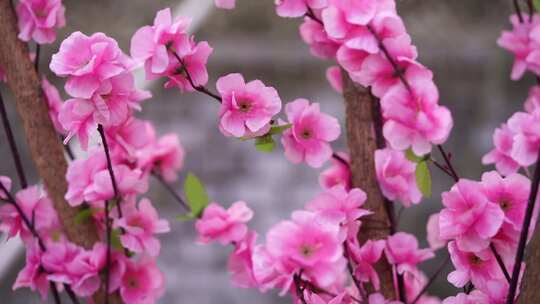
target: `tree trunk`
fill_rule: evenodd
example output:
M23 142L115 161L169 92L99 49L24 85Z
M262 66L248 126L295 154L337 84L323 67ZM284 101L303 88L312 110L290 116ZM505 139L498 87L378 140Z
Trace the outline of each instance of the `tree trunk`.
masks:
M0 0L0 65L4 70L7 76L7 82L15 98L16 107L23 123L24 131L33 161L58 214L64 232L70 241L83 247L89 249L99 240L95 225L91 222L75 223L75 217L79 210L70 206L65 200L64 196L67 190L67 183L65 177L67 166L62 145L50 119L41 86L41 82L30 58L27 44L18 39L17 20L10 0ZM96 298L96 303L103 303L103 292L99 292ZM121 303L119 296L112 296L110 303Z
M528 250L526 258L526 265L525 274L523 280L523 285L522 290L519 296L519 303L529 304L530 303L540 303L540 239L540 235L539 231L536 231L533 236L533 237L528 246Z
M381 130L382 120L378 100L372 95L368 89L355 85L346 72L343 72L344 88L344 96L346 104L346 125L351 163L352 181L353 187L359 187L367 193L367 201L363 208L369 209L373 214L362 219L362 225L358 237L361 244L368 240L386 239L391 233L391 227L390 214L376 178L374 154L375 150L384 146L384 141ZM394 279L392 266L388 262L385 256L374 266L381 280L381 293L388 299L396 299L396 292L394 286ZM368 291L373 291L373 287L368 285Z

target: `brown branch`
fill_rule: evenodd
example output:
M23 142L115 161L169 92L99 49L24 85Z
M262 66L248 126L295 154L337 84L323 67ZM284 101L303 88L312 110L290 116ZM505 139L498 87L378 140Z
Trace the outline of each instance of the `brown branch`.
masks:
M345 86L344 94L346 106L346 120L349 150L351 159L352 186L361 188L366 192L368 199L364 207L374 213L362 219L362 226L358 236L361 244L370 239L374 240L385 239L391 234L391 223L389 215L394 211L389 210L378 184L375 169L374 151L378 148L376 134L374 126L380 117L380 113L377 113L378 105L378 100L370 94L368 89L356 86L348 76L346 72L342 72ZM396 299L396 293L394 287L393 270L384 255L374 267L380 277L381 285L381 293L388 299ZM369 293L373 291L373 286L367 284L366 288Z
M91 248L95 242L99 241L96 228L91 222L76 223L75 219L79 209L70 207L64 198L67 188L65 177L67 163L64 157L63 148L50 119L38 75L30 58L27 44L17 38L18 33L16 17L10 0L0 0L0 35L1 39L0 48L0 65L6 71L8 85L13 93L17 110L23 124L26 140L38 172L53 202L65 233L69 240L85 248ZM95 296L95 303L103 303L102 298L104 289ZM121 303L119 296L115 296L111 303Z

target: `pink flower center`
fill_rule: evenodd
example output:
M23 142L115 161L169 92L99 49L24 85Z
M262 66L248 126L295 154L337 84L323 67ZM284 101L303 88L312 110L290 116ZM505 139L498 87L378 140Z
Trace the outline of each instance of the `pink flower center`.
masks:
M315 252L315 248L307 244L305 244L300 247L300 252L304 257L308 258L312 256Z
M130 218L128 221L129 226L143 228L144 230L145 224L145 223L143 219L139 217L132 217L134 218Z
M239 110L244 113L246 113L250 111L252 107L251 101L247 99L241 99L237 102Z
M483 263L482 259L481 259L477 256L473 254L472 253L469 257L469 261L472 265L477 266L481 265Z
M511 202L507 200L502 200L499 204L502 210L505 211L506 211L511 208Z
M134 278L128 278L127 282L127 286L132 289L137 289L139 287L138 284L137 280Z
M310 130L306 129L304 129L301 133L301 137L306 140L311 138L312 136L312 132Z

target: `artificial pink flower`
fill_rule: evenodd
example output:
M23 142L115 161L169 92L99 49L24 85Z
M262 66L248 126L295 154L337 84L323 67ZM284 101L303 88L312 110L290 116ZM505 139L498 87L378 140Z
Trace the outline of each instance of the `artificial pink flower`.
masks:
M418 299L416 303L421 304L440 304L440 300L437 298L429 295L423 290L427 283L428 283L428 279L424 273L417 269L412 269L412 271L405 273L403 277L405 287L406 299L414 299L422 292L424 292Z
M457 244L453 240L448 244L448 248L451 259L456 269L448 275L448 281L454 285L460 288L464 286L470 281L478 288L483 289L488 285L486 285L490 280L504 279L503 275L495 258L489 249L476 252L466 252L459 249Z
M96 130L97 125L94 119L94 115L93 114L95 109L93 105L90 101L81 99L71 99L63 103L58 116L58 120L63 129L67 131L67 135L63 143L66 144L75 136L77 137L83 150L88 150L88 143L90 135Z
M75 282L78 277L69 271L70 266L69 265L74 262L77 257L84 252L84 249L66 240L63 240L58 242L49 242L47 245L47 251L44 252L42 256L42 263L44 268L49 273L48 278L52 282L71 284Z
M16 9L18 20L19 33L18 38L27 42L33 39L39 44L48 44L53 42L56 38L56 29L65 26L65 8L62 4L62 0L21 0L17 6Z
M80 32L74 32L69 37L64 40L60 46L59 52L53 55L50 65L50 69L58 76L69 77L66 83L65 88L66 92L74 98L89 99L101 86L103 81L125 72L132 67L131 59L121 51L116 41L102 33L96 33L91 36L87 36Z
M522 166L528 166L534 164L538 157L538 152L540 149L540 111L536 111L532 113L516 112L508 121L508 126L511 132L514 133L511 155L514 160Z
M416 183L416 177L415 173L416 169L416 164L408 160L405 156L404 152L387 148L375 151L375 163L377 178L384 196L391 200L399 200L405 207L409 207L413 204L417 204L421 202L422 195Z
M165 73L168 67L177 60L168 51L183 49L189 41L187 30L192 20L179 17L173 21L170 8L166 8L157 12L152 26L145 26L136 31L131 40L131 55L137 62L144 63L147 77L150 78Z
M482 175L482 184L486 195L489 201L498 204L505 214L505 221L511 223L517 229L521 229L526 209L531 186L530 180L526 177L522 175L514 173L503 178L495 171L487 172Z
M371 214L372 212L361 208L367 199L366 193L358 188L354 188L349 191L345 189L342 185L337 185L320 194L311 201L307 203L306 210L312 211L317 213L322 217L328 218L334 221L346 224L355 221L364 216Z
M514 133L508 128L507 124L503 124L501 127L496 129L493 135L493 139L494 149L485 155L482 159L482 163L486 165L489 164L495 164L496 169L502 174L506 175L517 172L520 166L516 160L512 156L512 149L514 142Z
M235 8L236 0L215 0L215 3L216 7L223 9L233 9Z
M181 91L191 92L198 88L207 84L208 80L208 74L206 66L209 57L213 50L206 41L196 43L190 39L184 51L178 52L181 59L181 63L175 58L176 62L172 62L167 71L165 72L169 79L169 81L165 83L165 88L178 87Z
M344 89L342 76L341 69L339 66L333 66L329 68L328 68L326 72L326 75L327 79L333 88L339 93L343 93L343 89Z
M338 121L334 117L320 112L319 103L310 104L309 100L303 99L299 99L287 104L285 109L289 122L293 126L285 131L281 140L284 147L287 159L296 164L304 161L312 167L317 168L321 167L332 155L332 149L329 142L336 140L340 134L340 126Z
M152 123L149 121L140 120L132 116L125 120L121 125L107 128L105 131L111 152L114 158L116 156L129 162L136 162L139 157L147 155L146 150L155 144L156 140L156 132Z
M529 90L529 94L524 106L525 110L530 113L531 113L540 108L540 85L535 85Z
M479 251L489 246L490 238L496 235L504 220L504 213L498 205L489 201L484 192L480 183L465 179L461 179L449 191L442 194L442 200L443 204L446 208L441 211L439 215L439 224L440 238L444 240L456 239L456 243L461 250L472 251Z
M510 20L513 27L513 31L504 31L497 41L498 45L503 48L514 54L515 58L514 64L512 69L511 78L514 80L521 78L527 69L531 69L537 73L538 67L540 67L540 62L538 56L538 52L537 48L538 44L533 42L534 36L534 29L537 28L540 20L537 15L533 16L532 20L528 19L523 22L520 21L517 15L511 15Z
M386 121L383 128L384 137L386 138L393 149L400 150L404 150L411 148L416 155L425 155L431 151L431 144L441 144L446 141L453 124L450 111L445 107L438 105L439 93L432 79L428 78L423 74L419 74L420 76L410 80L407 87L401 83L393 87L385 94L381 100L383 115Z
M155 303L156 300L162 296L165 290L165 278L163 274L158 268L154 259L147 257L142 257L139 261L126 260L126 267L125 272L122 278L122 282L120 288L120 293L123 300L127 303Z
M174 182L177 178L177 172L183 167L184 161L184 150L177 135L175 134L166 134L157 141L146 148L137 152L138 159L137 162L139 167L146 171L153 171L161 175L166 182Z
M271 256L280 261L280 263L298 270L302 269L304 274L315 282L318 286L325 287L330 285L338 279L338 273L344 269L345 264L343 258L343 236L340 232L340 227L338 223L320 217L317 213L306 211L295 211L292 215L292 220L283 221L273 226L269 231L267 235L267 239L266 248Z
M274 257L269 251L267 246L263 245L256 245L252 253L253 270L253 274L260 290L265 293L268 289L276 288L281 289L280 295L284 295L290 291L291 286L293 283L293 275L298 269L296 264L284 259L280 259L279 257Z
M276 8L277 14L282 17L299 17L303 16L311 9L321 9L327 6L327 0L276 0L275 2L277 7Z
M3 188L0 188L0 199L7 199L8 194L7 196L6 194L3 190L4 187L6 189L4 190L10 191L12 186L12 181L9 177L5 176L0 176L0 182L3 186Z
M159 255L161 245L155 234L165 233L170 231L169 224L166 220L160 219L156 210L152 205L151 201L145 198L144 198L139 202L137 210L133 207L124 214L124 216L116 221L115 226L123 228L125 233L120 236L120 240L123 246L131 251L138 253L146 252L149 256L154 257Z
M88 297L94 294L101 287L101 271L106 265L106 260L107 248L105 244L101 243L96 243L91 250L81 250L72 261L68 262L66 271L72 277L71 287L78 296L84 297Z
M69 163L66 175L66 180L68 184L68 189L65 198L71 206L77 206L83 203L85 199L84 194L86 190L93 182L94 177L96 173L106 169L107 167L107 161L105 153L103 151L95 149L95 150L90 151L88 158L84 159L76 159Z
M238 242L244 239L248 231L246 224L253 216L253 211L247 207L246 203L242 201L239 201L232 204L230 208L226 210L216 203L209 204L205 209L201 218L196 221L195 226L196 229L199 234L199 242L205 244L215 241L217 241L224 245L234 242Z
M397 269L398 273L411 272L415 270L417 264L434 257L434 253L429 249L419 249L418 241L415 236L403 232L399 232L387 238L385 251L389 262L392 264L397 265Z
M27 244L26 251L26 263L23 269L18 274L13 287L13 291L22 287L27 287L34 291L38 291L42 299L45 300L47 296L49 286L49 282L47 278L47 273L43 271L41 261L42 252L39 247L37 240L35 240Z
M459 294L455 296L449 297L443 300L442 304L492 304L492 302L490 302L490 298L480 290L473 290L472 292L468 294L464 293L459 293Z
M427 225L427 240L432 250L436 250L445 247L447 243L447 241L440 238L439 226L439 213L434 213L429 217Z
M341 152L336 152L336 155L340 158L333 157L331 160L331 167L323 171L319 176L319 183L324 189L328 189L333 187L337 185L342 185L347 190L351 189L351 184L350 159L349 155L345 153Z
M42 86L43 92L45 96L45 99L47 103L49 113L49 117L50 117L54 127L58 133L63 134L65 133L65 129L62 126L59 121L59 113L62 106L63 101L57 89L44 77L42 79Z
M325 59L331 59L335 58L337 52L341 44L330 38L326 32L323 25L315 21L308 17L306 17L299 30L302 38L304 42L310 46L310 50L313 55Z
M350 257L356 264L356 268L354 274L359 281L365 283L371 283L376 290L379 290L380 286L380 282L379 277L374 267L381 257L386 244L385 240L367 240L361 247L357 246L348 246Z
M33 221L34 229L44 238L49 237L49 234L58 229L60 225L56 212L49 197L44 190L37 186L32 186L19 191L15 196L16 203L25 216L29 221ZM16 208L11 204L5 204L0 207L0 231L7 233L8 237L13 237L20 233L21 237L26 243L34 238L31 231Z
M145 193L148 189L148 182L142 171L138 168L132 169L123 164L118 165L113 165L113 171L118 191L122 198L128 200L138 194ZM83 192L84 197L87 202L94 202L114 199L115 195L111 177L108 169L104 169L96 172L92 177L92 182Z
M245 83L244 78L239 74L229 74L218 79L217 84L217 89L222 98L222 102L219 115L220 117L220 130L227 136L243 137L247 134L256 132L267 126L271 121L273 116L279 113L281 109L281 100L277 92L274 88L265 86L261 81L257 80Z
M252 257L257 235L254 231L249 231L246 235L246 237L239 242L234 244L235 248L228 260L228 269L231 275L231 278L233 285L243 288L251 288L257 286L253 271L253 262Z
M497 251L507 266L508 265L512 265L514 263L520 236L521 227L517 228L512 224L506 221L501 227L498 232L491 240Z
M337 295L327 296L323 294L319 294L305 290L304 293L304 298L307 303L312 304L350 304L354 302L349 299L347 292L342 292ZM299 304L303 303L301 299L295 299L295 303ZM298 298L297 294L294 298Z

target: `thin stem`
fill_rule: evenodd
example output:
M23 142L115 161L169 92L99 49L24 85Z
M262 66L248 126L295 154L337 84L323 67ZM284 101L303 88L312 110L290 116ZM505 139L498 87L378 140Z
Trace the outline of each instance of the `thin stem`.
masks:
M69 143L63 145L65 151L69 159L72 161L75 159L75 156L71 147ZM63 142L63 138L62 136L62 140Z
M342 164L347 167L349 167L349 163L342 157L338 154L337 153L333 153L332 156L332 158L336 159L338 161Z
M533 17L535 9L534 10L533 0L527 0L527 4L529 13L529 22L532 22Z
M498 264L506 279L509 284L511 280L511 278L502 259L500 255L493 244L494 243L490 243L490 248L496 259Z
M352 279L354 284L358 291L361 297L364 301L368 301L364 291L362 287L362 283L358 280L354 273L354 269L352 260L349 252L349 248L347 242L344 242L343 246L344 252L344 257L346 258L347 262L347 268L350 275Z
M16 143L11 126L9 120L2 95L0 93L0 114L2 121L5 133L10 147L13 160L15 165L21 188L27 188L28 185L21 159L19 151L17 147Z
M55 283L51 281L49 283L49 287L53 296L54 301L56 304L60 304L62 303L61 300L58 289Z
M307 302L304 296L304 289L301 285L301 280L298 274L295 274L293 278L295 285L297 296L303 304L307 304Z
M506 303L509 304L513 304L516 293L518 284L527 241L529 229L531 224L536 202L540 180L540 151L539 151L533 180L530 194L523 224L521 230L521 232L512 273L512 278L510 282L510 286Z
M523 23L524 21L524 20L518 0L513 0L514 8L518 17L520 23Z
M438 168L446 174L452 178L454 178L453 174L443 165L439 163L435 160L431 158L429 160Z
M453 181L457 182L459 181L459 177L451 162L450 158L446 152L445 151L442 145L437 145L438 149L442 155L447 167L451 174L451 177L455 180Z
M98 126L98 131L100 135L103 145L107 161L107 165L108 171L110 176L114 194L114 199L116 203L117 212L119 217L122 217L123 215L121 207L121 199L120 194L118 189L118 185L116 180L110 155L110 151L104 130L103 126L100 123Z
M308 9L305 15L306 17L310 17L309 18L323 26L324 26L324 24L315 14L311 7L308 7Z
M180 205L188 211L191 211L190 207L186 204L183 198L174 190L170 184L166 182L158 172L152 171L152 176L154 176L160 183L175 199Z
M410 304L414 304L426 293L430 286L434 283L436 279L448 265L451 259L449 254L443 262L432 275L429 279L428 281L421 290Z
M168 48L176 59L181 64L182 68L182 69L185 73L186 77L192 88L199 92L200 92L216 100L221 104L222 100L221 96L217 95L217 94L212 92L204 86L200 85L200 86L195 85L195 84L189 71L185 65L182 59L172 48Z
M38 72L39 74L39 67L40 55L40 51L41 49L40 44L36 44L35 54L34 67L37 73Z
M71 300L73 304L80 304L80 303L76 295L69 285L65 284L64 284L66 291L66 292Z

